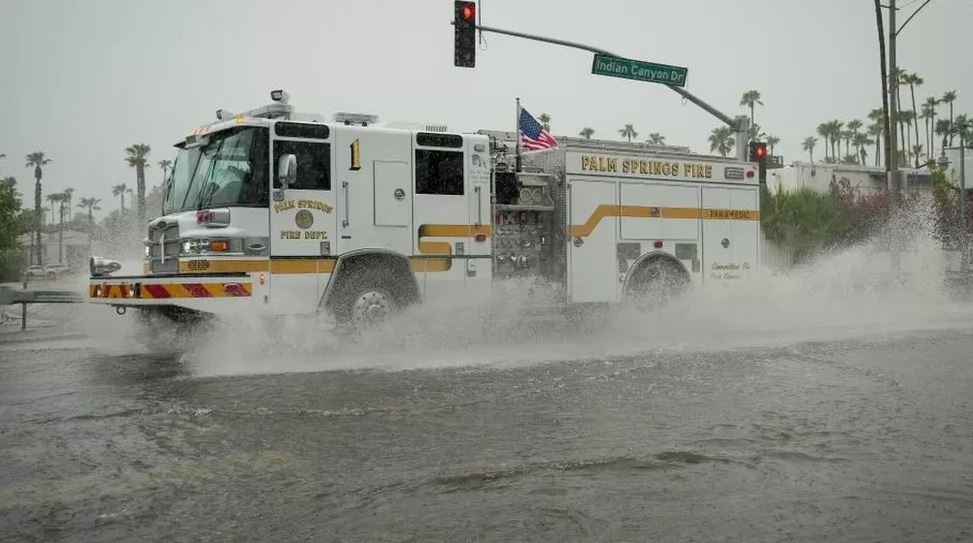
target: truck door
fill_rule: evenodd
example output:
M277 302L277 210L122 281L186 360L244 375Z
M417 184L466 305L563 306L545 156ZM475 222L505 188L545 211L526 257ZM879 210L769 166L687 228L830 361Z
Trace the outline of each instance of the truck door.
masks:
M333 265L336 238L336 200L332 177L333 150L328 127L309 123L281 122L276 123L273 144L273 185L270 218L270 267L272 300L276 312L306 312L316 307L327 281ZM283 190L278 181L279 158L292 153L297 159L297 179Z
M756 187L737 188L721 187L703 187L702 192L703 258L704 282L729 284L736 281L749 278L758 262L759 214L759 201Z
M416 133L414 152L414 255L413 267L421 290L427 299L462 295L465 286L466 262L473 240L474 227L470 212L470 198L474 190L469 181L463 137L458 134Z
M378 128L355 126L336 126L336 177L339 213L337 218L339 228L338 253L342 254L355 250L368 248L388 250L407 256L412 254L411 228L412 224L412 174L410 165L411 133Z
M616 250L617 216L616 183L612 181L600 181L574 178L569 184L569 209L570 231L568 250L569 257L568 274L568 289L569 299L574 302L608 302L617 300L619 287Z

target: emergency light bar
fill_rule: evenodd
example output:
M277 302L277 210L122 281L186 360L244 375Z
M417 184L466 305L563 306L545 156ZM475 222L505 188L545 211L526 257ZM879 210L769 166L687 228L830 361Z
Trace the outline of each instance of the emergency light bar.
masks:
M351 124L359 124L363 126L367 126L367 124L372 124L377 123L379 119L377 115L356 113L339 112L334 114L334 121L348 125Z

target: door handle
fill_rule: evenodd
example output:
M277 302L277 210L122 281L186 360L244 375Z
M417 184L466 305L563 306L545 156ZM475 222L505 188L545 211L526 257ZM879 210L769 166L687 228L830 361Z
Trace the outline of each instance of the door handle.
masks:
M344 228L350 225L349 194L350 190L348 181L343 181L342 186L344 190L345 217L342 222Z
M482 224L482 205L481 186L475 186L474 189L476 194L477 202L477 218L476 225L479 226Z

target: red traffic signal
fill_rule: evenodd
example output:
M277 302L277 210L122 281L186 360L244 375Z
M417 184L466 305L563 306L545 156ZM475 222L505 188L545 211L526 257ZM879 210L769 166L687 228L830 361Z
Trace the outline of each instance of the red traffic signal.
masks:
M754 141L750 143L750 162L764 162L767 157L767 148L766 143Z
M475 18L476 14L476 2L455 0L454 5L454 65L458 67L475 67L476 49L476 40L475 36L476 28Z
M762 183L766 182L766 170L768 155L767 145L763 142L753 141L750 144L750 162L754 162L758 163L759 182Z

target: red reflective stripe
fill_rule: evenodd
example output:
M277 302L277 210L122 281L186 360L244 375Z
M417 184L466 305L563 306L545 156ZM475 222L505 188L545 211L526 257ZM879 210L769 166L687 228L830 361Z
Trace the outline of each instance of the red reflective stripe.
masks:
M189 292L192 297L212 297L212 294L201 284L189 284L187 283L182 286Z
M245 296L249 296L249 294L246 290L241 284L235 283L227 283L223 285L225 292L231 296L236 297Z
M167 289L163 285L153 284L143 284L142 287L145 291L149 293L152 298L170 298L171 296Z

